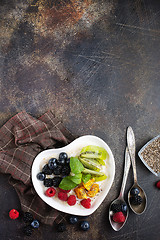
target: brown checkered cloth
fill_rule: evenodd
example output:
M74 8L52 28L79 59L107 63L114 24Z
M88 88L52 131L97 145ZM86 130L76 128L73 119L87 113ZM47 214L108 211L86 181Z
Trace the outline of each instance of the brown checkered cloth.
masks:
M21 112L17 114L1 127L0 132L0 173L6 173L11 175L9 180L11 184L16 190L18 194L21 204L22 211L26 212L27 211L31 212L35 218L46 224L52 224L56 218L62 214L51 207L42 201L35 191L32 184L31 177L31 169L32 163L37 154L46 149L50 148L54 148L61 147L71 142L74 138L69 131L65 129L61 122L56 119L53 113L50 110L38 119L31 116L25 112Z

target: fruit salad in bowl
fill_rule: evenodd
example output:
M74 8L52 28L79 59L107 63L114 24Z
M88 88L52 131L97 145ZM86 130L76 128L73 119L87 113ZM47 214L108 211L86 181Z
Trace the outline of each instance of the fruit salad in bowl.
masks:
M84 216L89 215L97 209L106 196L113 182L115 173L115 167L114 158L110 148L103 140L95 136L87 135L78 138L68 145L62 148L45 150L36 156L32 166L32 181L35 189L40 197L48 204L52 207L66 213Z

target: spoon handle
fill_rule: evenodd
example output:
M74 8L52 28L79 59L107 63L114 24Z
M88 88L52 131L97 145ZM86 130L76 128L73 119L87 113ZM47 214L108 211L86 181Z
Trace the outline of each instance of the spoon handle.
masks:
M124 193L124 191L128 175L131 163L130 159L129 150L128 152L128 147L126 147L125 156L125 160L124 173L123 177L122 184L120 192L120 196L123 197Z
M135 138L134 134L133 129L129 126L127 130L127 142L129 151L132 164L134 177L134 182L137 183L137 176L136 169L135 154Z

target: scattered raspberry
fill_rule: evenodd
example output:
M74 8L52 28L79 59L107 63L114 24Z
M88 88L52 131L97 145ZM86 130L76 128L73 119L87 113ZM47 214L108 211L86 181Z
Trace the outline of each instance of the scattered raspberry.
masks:
M125 222L125 217L123 213L121 212L116 212L113 216L113 220L114 222L121 223Z
M159 180L156 184L156 187L160 189L160 182Z
M76 204L76 196L74 195L70 195L68 198L67 203L71 206L72 206Z
M81 202L80 202L83 207L89 209L91 206L91 200L92 199L89 198L81 200Z
M66 190L59 188L60 192L68 193L72 190Z
M58 193L58 198L63 201L67 201L68 197L67 193L61 192Z
M12 209L11 211L10 209L9 216L11 219L17 219L19 217L19 213L16 209Z
M52 187L51 187L47 189L45 193L45 195L49 197L53 197L56 193L56 190Z

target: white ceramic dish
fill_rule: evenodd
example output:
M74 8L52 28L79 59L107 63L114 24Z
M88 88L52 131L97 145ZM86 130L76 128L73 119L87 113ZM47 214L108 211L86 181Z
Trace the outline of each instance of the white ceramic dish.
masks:
M107 195L110 189L114 179L115 171L115 164L113 155L111 150L107 144L101 139L95 136L90 135L86 135L78 138L65 147L57 149L53 149L45 150L38 154L35 159L33 163L31 172L33 185L37 193L44 202L45 202L52 207L60 211L74 215L85 216L92 214L100 205ZM75 206L68 206L67 202L60 201L56 195L53 197L47 197L44 193L47 188L44 187L43 182L39 181L36 177L37 173L41 172L43 166L47 163L50 158L54 157L58 158L59 153L61 152L65 152L67 153L69 157L78 155L83 147L88 145L94 145L99 146L105 148L109 155L108 159L106 159L106 165L102 167L104 172L107 176L107 179L103 181L97 182L100 186L101 190L92 200L90 209L87 209L82 206L81 206L78 201Z

